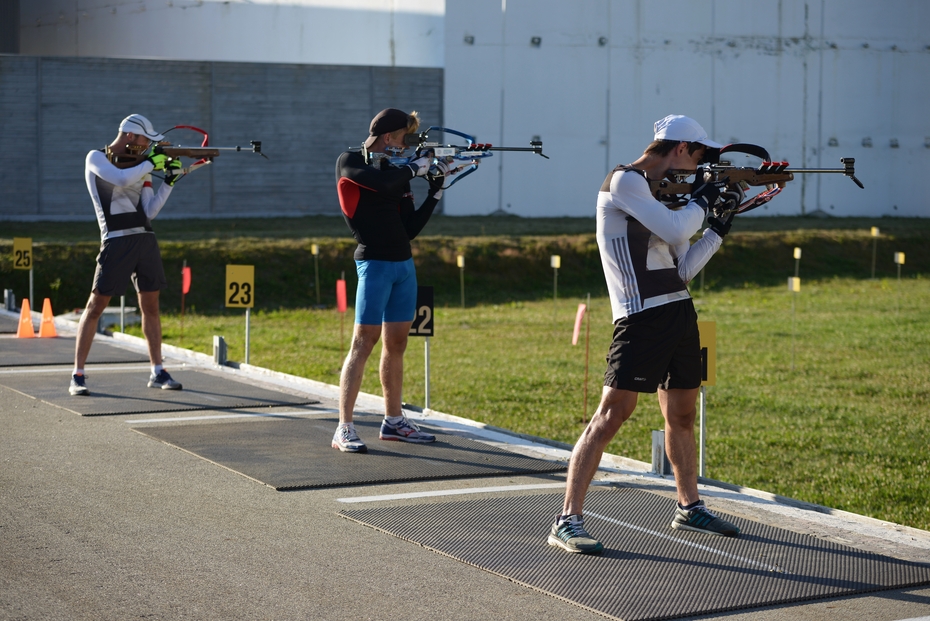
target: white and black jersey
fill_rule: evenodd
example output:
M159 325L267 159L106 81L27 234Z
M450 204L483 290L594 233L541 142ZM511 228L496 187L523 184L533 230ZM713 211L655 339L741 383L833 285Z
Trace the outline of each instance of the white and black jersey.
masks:
M85 181L93 202L102 240L129 235L153 232L150 223L164 205L173 187L163 182L157 193L153 192L150 174L155 166L147 160L134 167L121 169L110 162L102 149L89 152L85 160Z
M613 321L647 309L690 297L686 284L699 272L721 245L721 237L708 228L694 245L690 245L690 238L701 226L704 216L702 207L693 201L679 209L672 210L652 196L644 172L622 164L608 174L598 194L597 207L597 240L612 307Z

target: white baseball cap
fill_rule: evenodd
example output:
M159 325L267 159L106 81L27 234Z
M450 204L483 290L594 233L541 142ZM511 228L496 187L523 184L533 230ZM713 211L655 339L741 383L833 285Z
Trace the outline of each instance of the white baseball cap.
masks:
M706 131L694 120L686 116L678 115L668 115L654 124L655 140L669 140L683 142L697 142L711 148L721 149L723 145L709 139Z
M151 122L145 117L139 114L131 114L121 121L119 128L120 132L137 134L138 135L143 135L153 141L160 141L165 139L165 136L155 131Z

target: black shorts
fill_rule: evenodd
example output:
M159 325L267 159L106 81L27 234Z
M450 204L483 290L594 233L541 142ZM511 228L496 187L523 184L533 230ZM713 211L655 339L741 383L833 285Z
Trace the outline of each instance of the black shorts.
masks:
M97 258L97 264L92 290L103 296L119 296L124 294L131 279L136 292L153 292L166 288L167 284L159 248L154 234L148 233L138 234L104 240Z
M702 379L702 366L696 313L691 298L644 310L619 320L615 324L613 340L608 353L604 385L614 388L645 393L655 393L659 387L666 389L692 389L700 386Z

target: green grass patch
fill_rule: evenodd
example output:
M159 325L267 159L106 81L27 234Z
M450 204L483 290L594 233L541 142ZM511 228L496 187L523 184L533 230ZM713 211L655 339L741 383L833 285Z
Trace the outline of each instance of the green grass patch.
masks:
M930 281L922 278L863 280L848 278L805 280L800 294L790 294L784 283L694 291L701 319L718 322L718 384L708 389L708 475L714 478L923 529L930 529L930 462L927 449L930 426ZM453 304L436 308L436 336L431 341L431 404L435 409L524 433L574 443L598 401L605 355L612 333L608 299L598 296L592 298L588 412L582 412L585 349L569 344L578 298L481 303L462 309ZM352 309L343 319L332 309L258 310L252 314L250 363L335 385L352 328ZM175 313L162 317L166 342L210 354L213 334L226 337L231 359L243 360L244 311L208 315L196 313L185 316L183 342L180 338L180 318ZM651 458L651 431L663 425L654 395L642 395L638 409L608 448L610 452L649 462ZM406 357L405 401L424 403L424 348L422 339L411 338ZM377 347L366 369L362 390L379 395Z

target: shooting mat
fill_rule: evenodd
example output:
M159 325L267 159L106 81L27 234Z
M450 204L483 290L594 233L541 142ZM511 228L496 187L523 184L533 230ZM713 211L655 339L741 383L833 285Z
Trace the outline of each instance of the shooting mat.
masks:
M136 427L134 430L182 449L281 491L287 490L498 475L530 474L564 471L566 463L531 458L462 437L442 433L423 424L423 429L437 434L437 441L428 445L378 440L381 416L355 416L355 424L360 436L369 448L365 454L343 453L331 447L331 440L339 419L332 416L322 416L266 419L246 422Z
M203 371L169 369L172 377L183 384L183 390L176 391L148 388L149 368L126 370L115 367L87 372L87 385L90 391L90 396L71 396L68 392L70 372L0 373L0 384L51 404L84 416L89 416L245 408L306 405L320 401L249 384L239 379L231 379Z
M75 353L75 337L56 337L54 338L0 338L0 367L10 367L56 365L73 365ZM107 337L97 335L92 346L86 364L97 364L149 362L148 355L113 346L106 342Z
M339 515L599 613L626 621L663 619L706 614L919 585L930 584L930 565L901 561L740 518L726 516L743 530L737 539L673 531L669 526L674 510L674 500L636 489L590 490L585 505L586 527L606 545L602 556L573 555L545 543L553 517L562 506L562 495L536 495L341 511Z

